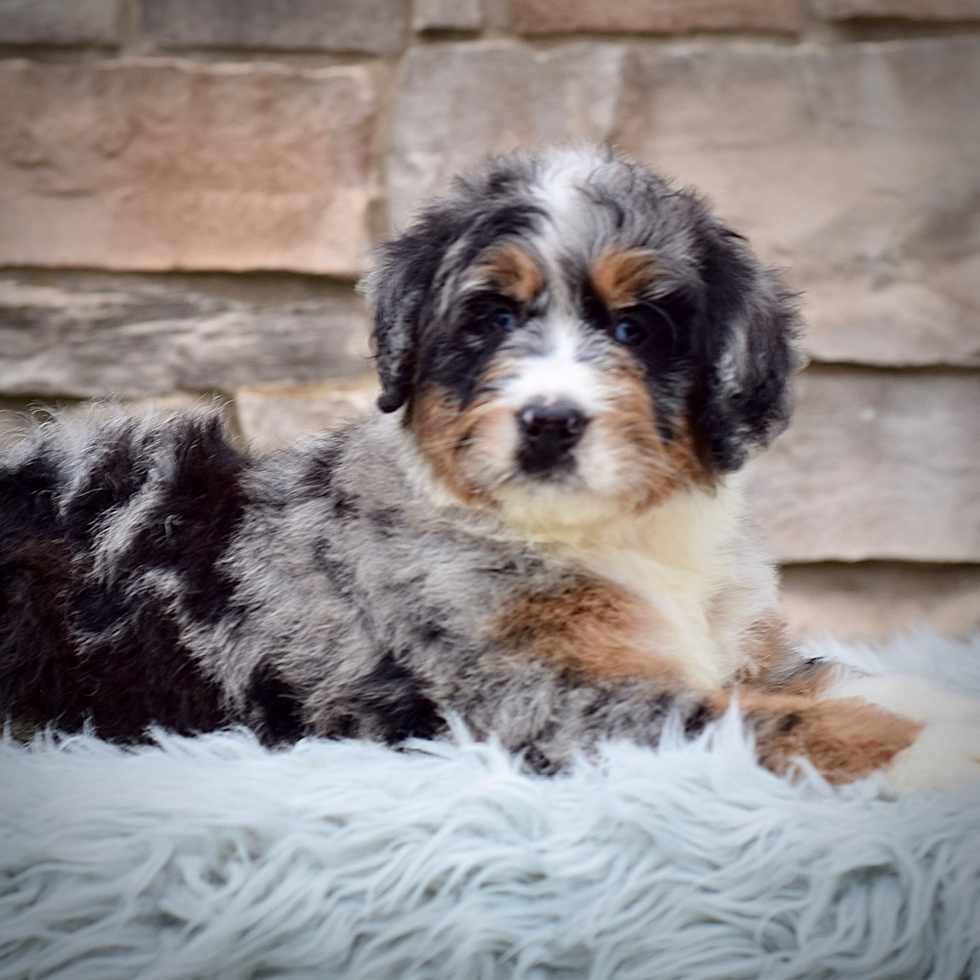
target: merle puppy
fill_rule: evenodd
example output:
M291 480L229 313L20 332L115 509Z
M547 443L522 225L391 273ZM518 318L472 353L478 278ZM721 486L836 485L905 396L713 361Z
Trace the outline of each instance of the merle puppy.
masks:
M699 198L609 152L574 147L492 160L423 212L404 235L381 247L363 289L373 306L381 409L344 429L261 459L233 448L214 415L135 420L109 410L92 421L43 424L0 457L0 711L21 736L47 724L74 731L89 721L107 740L138 741L152 722L187 733L244 722L273 744L311 735L398 740L442 734L454 713L479 737L493 733L536 768L550 773L604 737L655 745L670 717L694 735L738 702L764 765L784 773L800 755L838 783L884 768L898 786L947 785L980 772L980 716L974 703L855 676L800 658L784 638L771 563L756 549L744 520L737 469L785 425L797 317L791 295Z

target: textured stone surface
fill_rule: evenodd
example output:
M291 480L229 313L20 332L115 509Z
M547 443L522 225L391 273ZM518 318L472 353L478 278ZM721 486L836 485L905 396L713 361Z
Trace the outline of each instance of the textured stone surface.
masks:
M980 364L980 38L956 38L850 45L834 49L763 46L636 50L619 142L628 150L708 193L722 214L760 246L768 258L791 269L791 282L803 289L810 323L809 348L817 358L895 365L938 363Z
M907 374L826 368L809 370L800 378L797 410L791 428L765 453L750 464L750 502L771 548L783 561L857 560L880 558L949 562L980 561L980 373L926 371Z
M0 280L0 396L90 397L111 394L126 398L162 395L175 391L228 390L255 382L306 381L363 373L367 364L366 324L358 300L334 300L270 309L160 288L83 290L52 286L33 286L9 279Z
M480 0L415 0L413 11L413 26L416 31L437 30L478 30L483 26L484 18Z
M312 49L377 53L390 53L399 49L405 34L408 0L143 0L141 7L141 27L146 34L166 42L188 46L287 49Z
M906 19L918 21L948 21L980 19L980 0L811 0L814 11L819 15L829 20L840 20L877 17Z
M368 244L366 217L370 195L368 155L374 109L368 70L360 66L303 70L261 65L208 65L174 61L121 60L92 64L0 63L0 263L135 269L246 269L283 268L349 275L359 270L360 255Z
M798 0L511 0L511 8L517 30L526 34L559 33L577 31L673 33L698 30L726 30L796 32L803 25Z
M70 45L86 43L112 45L119 41L119 26L120 0L0 0L0 44Z
M869 562L851 565L835 563L788 566L782 569L783 604L792 630L801 637L831 634L843 640L866 640L883 639L916 625L927 625L945 635L959 636L980 628L980 567L965 565L943 566Z
M389 174L391 216L399 227L419 202L446 188L452 174L480 160L486 152L568 138L606 139L709 194L724 217L749 236L768 260L790 268L790 282L804 291L810 353L819 359L887 365L980 364L980 38L953 38L851 45L837 49L767 45L626 47L610 44L575 44L537 53L519 44L494 42L427 46L410 52L396 110Z
M334 429L370 408L377 400L379 387L373 374L345 381L306 385L267 385L244 388L235 392L235 402L240 429L248 445L258 452L270 451L287 446L303 436Z
M390 217L395 228L403 227L413 208L425 199L446 189L452 176L480 161L488 152L502 152L521 146L581 138L600 142L613 138L625 51L617 45L575 44L542 53L511 42L477 42L470 44L441 44L415 48L408 53L397 100L388 173Z

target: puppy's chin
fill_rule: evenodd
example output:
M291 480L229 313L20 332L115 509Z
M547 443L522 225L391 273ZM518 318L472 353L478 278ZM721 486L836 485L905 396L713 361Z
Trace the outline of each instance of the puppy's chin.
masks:
M524 480L508 482L496 488L493 494L496 514L507 524L526 536L561 539L603 526L621 518L630 511L628 505L619 497L601 494L587 488L579 481L569 480Z

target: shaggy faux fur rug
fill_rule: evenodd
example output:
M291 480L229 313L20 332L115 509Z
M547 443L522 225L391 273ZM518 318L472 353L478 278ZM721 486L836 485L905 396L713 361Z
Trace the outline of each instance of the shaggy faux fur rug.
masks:
M738 978L980 978L980 791L893 800L879 778L836 791L814 778L796 787L759 769L732 718L712 737L654 752L619 743L560 779L531 776L493 745L421 743L403 753L365 744L306 741L287 751L269 752L241 731L191 739L160 735L156 746L127 753L88 737L0 745L0 977L90 980L197 978L605 978L734 980ZM880 653L825 642L821 647L870 666L925 672L980 694L980 640L958 644L921 632L891 645Z

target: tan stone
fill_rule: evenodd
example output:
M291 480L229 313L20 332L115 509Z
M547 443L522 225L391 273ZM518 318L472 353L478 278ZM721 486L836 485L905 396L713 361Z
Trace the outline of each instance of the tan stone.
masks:
M190 46L231 48L235 47L392 53L399 49L405 36L408 0L239 0L154 0L141 4L141 26L144 33L168 43Z
M801 29L802 21L798 0L511 0L511 9L518 31L525 34L545 34L583 31L673 33L702 30L723 30L795 32Z
M94 267L121 269L288 269L344 275L355 275L368 242L367 213L371 191L367 161L373 118L373 99L368 70L360 66L302 70L258 64L240 65L121 59L111 62L75 64L3 63L0 67L0 264Z
M920 21L951 21L980 19L980 0L811 0L815 13L829 20L843 20L861 18L897 18Z
M484 25L484 18L480 0L415 0L413 12L413 28L417 31L478 30Z
M810 369L800 378L797 410L791 428L749 466L750 505L771 549L783 561L861 560L878 558L944 562L980 561L980 373L925 371L906 374L855 369Z
M961 636L980 628L980 565L946 566L870 562L851 565L836 563L788 566L782 569L783 604L792 632L802 639L830 634L842 640L862 641L880 640L919 626L928 626L946 636Z
M490 152L503 152L521 146L580 139L602 142L613 138L618 100L621 92L625 50L618 45L578 44L539 53L520 43L496 42L430 45L414 48L408 53L397 98L388 169L389 212L394 228L403 227L413 209L426 199L445 190L454 175L476 164Z
M119 42L120 0L23 0L0 0L0 44L58 45L70 45L87 43L113 45Z
M772 262L789 267L791 282L803 290L810 327L807 345L815 358L889 365L980 364L980 114L980 38L952 37L943 39L848 45L834 49L763 46L636 49L619 141L628 151L708 193L723 216L751 239Z
M255 451L266 452L285 447L305 436L332 430L371 408L377 401L379 389L375 376L371 375L343 382L333 382L314 385L296 385L284 386L268 385L243 388L236 392L235 401L240 428L248 445Z
M32 285L9 276L0 280L0 395L143 398L177 391L227 390L256 382L305 381L363 373L367 364L367 327L360 302L353 296L270 307L223 300L161 286L84 289L69 285Z

